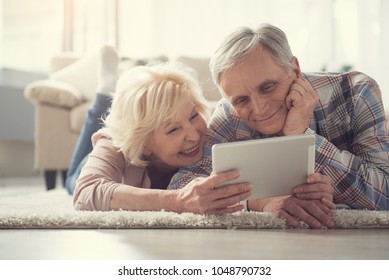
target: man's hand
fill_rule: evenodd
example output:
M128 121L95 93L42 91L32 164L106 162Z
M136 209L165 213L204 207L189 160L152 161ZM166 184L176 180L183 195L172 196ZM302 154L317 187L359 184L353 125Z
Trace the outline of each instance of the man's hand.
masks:
M325 198L330 201L333 201L334 188L331 184L330 180L328 176L317 173L312 173L307 178L307 183L295 187L294 192L297 197L301 199L312 200L319 200Z
M280 218L284 219L289 226L296 228L300 227L299 221L303 221L312 228L319 229L325 226L329 228L334 228L335 224L333 220L332 213L335 208L335 204L331 201L325 198L318 200L306 200L300 199L294 196L282 196L278 197L274 197L257 200L249 200L249 209L254 211L271 212L276 213Z
M177 190L177 204L181 206L176 212L190 212L204 214L217 214L217 215L236 212L242 210L244 206L239 202L251 196L251 185L247 183L234 184L217 188L214 187L239 177L239 173L235 171L228 172L216 174L212 174L208 177L200 177L193 180L184 187L184 188Z
M285 135L290 135L303 134L308 127L309 126L310 118L319 100L319 98L315 91L309 82L301 77L298 77L293 83L285 100L286 106L289 111L287 117L282 133Z

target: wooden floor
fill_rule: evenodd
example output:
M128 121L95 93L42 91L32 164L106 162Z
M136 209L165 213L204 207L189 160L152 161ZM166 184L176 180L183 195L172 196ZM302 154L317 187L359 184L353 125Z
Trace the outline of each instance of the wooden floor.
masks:
M205 260L209 259L226 260L256 259L279 260L289 259L300 260L389 260L389 229L317 230L244 230L218 229L153 229L109 230L10 230L0 229L0 260L50 260L113 259L117 260L132 259L142 260L159 259ZM0 182L0 195L5 193L10 188L19 188L19 191L32 191L37 188L43 188L42 178L12 180L3 178Z
M197 229L133 229L131 230L0 230L0 259L16 260L27 259L31 260L36 259L76 260L83 259L168 259L186 259L190 260L215 259L266 259L271 260L288 259L303 260L307 259L320 260L336 260L343 259L354 260L389 259L389 229L339 230L249 230Z

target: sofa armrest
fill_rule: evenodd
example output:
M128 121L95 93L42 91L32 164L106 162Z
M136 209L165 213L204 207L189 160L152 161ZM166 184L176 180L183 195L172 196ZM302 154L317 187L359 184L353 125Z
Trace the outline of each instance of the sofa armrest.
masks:
M53 105L62 107L71 108L81 103L83 100L82 96L79 90L67 83L55 80L40 80L31 83L27 85L24 91L24 96L33 103L41 103Z

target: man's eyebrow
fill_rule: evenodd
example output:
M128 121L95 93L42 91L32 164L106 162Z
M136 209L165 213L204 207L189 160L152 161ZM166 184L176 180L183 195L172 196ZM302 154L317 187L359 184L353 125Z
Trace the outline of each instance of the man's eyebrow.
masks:
M255 88L258 90L264 90L264 86L265 88L268 84L272 84L272 83L276 84L280 82L279 80L273 78L269 78L258 84L259 85ZM238 99L247 97L250 94L241 94L241 95L233 97L230 102L232 103L232 104L238 100Z
M278 84L279 82L278 80L274 79L268 79L260 83L257 87L257 89L262 90L267 86L270 84Z
M264 86L270 83L275 83L279 82L278 80L274 79L267 79L263 81L259 84L258 88L259 87Z

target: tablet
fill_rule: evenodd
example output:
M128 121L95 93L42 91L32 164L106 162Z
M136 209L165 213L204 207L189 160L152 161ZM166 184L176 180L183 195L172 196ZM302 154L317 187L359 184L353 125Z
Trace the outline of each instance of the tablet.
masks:
M235 169L240 172L240 177L225 184L218 186L220 187L228 184L240 182L247 182L251 183L253 187L250 199L293 194L293 188L298 185L306 183L307 175L314 173L315 155L315 135L298 135L269 138L216 144L212 147L212 162L213 172L218 173Z

